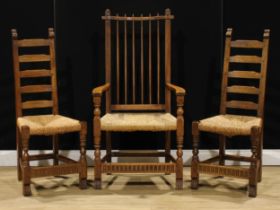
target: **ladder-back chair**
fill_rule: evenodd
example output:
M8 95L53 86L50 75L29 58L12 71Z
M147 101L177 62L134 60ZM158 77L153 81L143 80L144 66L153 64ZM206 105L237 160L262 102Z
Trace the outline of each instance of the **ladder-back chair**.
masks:
M175 85L171 84L171 21L174 17L167 8L164 15L148 16L127 16L111 15L110 10L106 9L105 16L102 17L105 23L105 61L106 83L99 87L93 89L94 117L93 121L94 127L95 165L95 188L101 189L101 173L131 173L135 172L142 173L176 173L176 185L178 189L182 189L183 181L183 165L182 154L184 134L184 123L183 110L185 90ZM111 143L111 132L133 132L136 131L162 131L166 133L165 144L165 152L136 153L130 152L112 152ZM112 156L117 157L135 157L140 156L161 157L165 157L165 163L142 163L138 162L130 163L111 163ZM177 137L177 153L178 157L174 158L170 153L170 145L171 131L176 131ZM106 155L102 159L100 152L101 131L106 131ZM176 94L177 108L177 118L170 114L171 108L171 90ZM106 111L105 115L101 117L101 99L104 92L106 95Z
M15 87L16 116L17 130L16 134L17 148L17 156L18 179L23 181L23 195L27 196L31 195L30 182L31 177L54 176L66 174L79 173L80 184L80 188L86 188L87 171L86 154L86 137L87 129L86 122L80 122L77 120L59 115L58 106L55 53L54 32L52 28L49 28L49 38L45 39L38 38L32 39L18 39L18 35L16 30L12 28L12 38L13 60ZM71 132L79 132L80 138L80 161L75 161L59 154L58 141L58 135ZM29 141L31 136L39 136L51 136L53 143L53 153L47 154L29 155ZM54 159L53 166L34 167L30 166L29 162L35 160L42 160L44 159ZM45 114L37 115L42 112Z
M248 190L250 198L257 196L257 182L261 181L262 173L262 156L264 103L267 68L269 37L269 30L264 30L263 41L253 40L232 40L232 29L228 29L226 33L224 56L224 62L221 92L220 115L193 122L192 126L193 142L193 151L191 177L191 186L194 190L198 188L199 174L204 173L222 176L228 176L247 179L249 180ZM219 135L219 155L204 161L200 162L198 156L198 148L200 133L201 131L215 133ZM251 140L251 145L252 157L247 157L236 155L230 155L225 153L226 137L231 137L234 136L249 136ZM225 160L243 161L251 163L249 168L230 166L225 166ZM217 160L220 164L214 164Z

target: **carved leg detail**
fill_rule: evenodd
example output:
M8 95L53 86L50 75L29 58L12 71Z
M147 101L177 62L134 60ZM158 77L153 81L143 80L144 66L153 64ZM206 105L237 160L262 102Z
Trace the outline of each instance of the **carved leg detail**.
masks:
M177 138L177 151L176 170L176 189L181 190L183 189L183 158L182 160L183 153L183 149L184 131L184 127L183 109L182 107L183 105L182 100L184 99L178 96L177 97L177 106L178 104L177 113L177 134L176 132Z
M94 164L95 162L94 173L95 177L94 178L94 188L97 189L101 189L101 156L100 149L101 133L100 114L101 114L100 107L101 100L100 97L94 97L94 102L95 106L94 113L94 123L93 121L94 129L94 144L95 148L94 157Z
M101 187L101 164L100 151L100 147L99 145L95 145L95 163L94 172L95 176L94 181L94 188L97 189L101 189L102 185Z
M31 194L30 181L31 183L30 171L29 158L29 154L28 152L29 146L30 132L29 127L25 126L24 125L21 129L22 148L23 149L22 158L22 177L23 191L23 195L26 196L30 196Z
M259 162L258 155L258 150L261 132L259 127L252 127L251 132L251 145L252 155L253 161L251 162L250 169L249 184L248 189L249 197L256 197L257 195L257 189L258 171Z

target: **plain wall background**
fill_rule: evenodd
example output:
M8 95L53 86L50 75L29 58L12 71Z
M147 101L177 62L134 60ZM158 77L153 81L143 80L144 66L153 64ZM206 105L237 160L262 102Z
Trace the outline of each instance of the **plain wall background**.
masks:
M92 108L91 89L104 83L104 26L101 18L106 8L110 8L112 13L145 14L158 12L163 13L165 8L170 8L175 17L172 26L172 81L176 84L183 86L187 91L185 103L185 148L191 148L191 121L200 119L219 113L220 86L222 67L224 34L227 27L234 27L234 36L245 38L261 39L264 28L271 28L271 39L269 56L265 116L265 130L264 147L273 149L280 148L278 129L280 113L279 108L280 80L279 65L277 50L280 46L278 39L280 32L278 22L279 17L275 1L271 0L249 0L245 1L237 0L211 0L180 1L162 0L136 0L132 1L118 0L91 1L87 0L80 1L74 0L43 0L39 1L33 0L23 1L10 0L0 7L0 16L1 20L0 29L0 94L1 98L0 115L0 149L15 149L15 129L14 92L10 28L17 28L20 37L26 37L47 36L47 27L55 27L56 34L59 99L60 113L82 120L87 120L89 124L88 148L92 150ZM149 133L126 133L124 134L115 134L113 144L115 148L163 148L163 134ZM78 148L78 142L74 140L77 135L67 135L62 138L62 147L67 149ZM214 148L218 145L214 135L202 135L210 140L201 141L202 148ZM51 148L50 142L40 141L42 138L35 138L30 148L45 149ZM233 139L228 142L229 148L248 148L249 140L245 139L241 142ZM175 109L175 100L173 104Z

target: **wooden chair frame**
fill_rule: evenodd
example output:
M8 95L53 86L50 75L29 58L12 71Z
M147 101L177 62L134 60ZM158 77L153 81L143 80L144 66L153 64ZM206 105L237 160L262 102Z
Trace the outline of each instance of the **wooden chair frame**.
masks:
M58 115L58 100L57 91L56 68L55 53L54 32L52 28L49 28L49 38L45 39L41 39L37 38L33 39L18 39L18 35L16 29L12 29L12 38L13 60L15 87L16 119L23 116L23 110L41 108L51 108L54 115ZM20 130L17 125L16 135L17 155L17 170L18 180L23 182L23 196L31 196L30 182L32 177L54 176L66 174L79 173L80 187L81 189L85 189L87 185L87 174L86 151L86 144L87 126L86 122L80 122L81 128L79 132L80 144L80 160L76 161L59 154L58 141L58 134L61 134L65 132L61 132L55 133L51 135L53 144L53 153L47 154L29 155L30 126L22 126ZM36 100L22 101L22 94L27 93L41 93L44 92L51 92L51 100ZM50 77L51 83L50 85L35 85L21 86L21 79L34 78L38 78L46 77ZM23 61L24 63L41 62L50 62L50 69L26 70L22 70L20 65ZM35 48L38 47L47 47L49 50L49 54L39 54L19 55L19 48ZM53 166L46 166L40 167L30 166L29 162L36 160L43 160L46 159L53 159ZM59 160L65 163L63 164L59 164Z
M269 30L265 30L263 36L263 41L253 40L232 40L232 29L229 28L226 33L224 57L223 75L222 79L221 94L220 114L226 114L228 108L234 109L255 110L259 118L263 119L266 77L267 71L268 50L269 40ZM219 135L219 155L203 161L199 161L198 152L200 137L199 121L194 121L192 124L193 146L193 152L191 174L191 189L198 189L199 177L200 172L220 176L227 176L246 179L249 179L248 192L250 197L256 197L257 193L257 182L260 182L262 178L262 158L263 136L263 126L253 126L250 133L252 156L248 157L233 155L229 155L225 153L226 141L226 136L218 133ZM247 63L260 64L260 72L250 71L241 71L235 70L231 71L229 68L230 63ZM259 88L248 86L229 86L228 80L234 78L238 78L259 80ZM258 103L250 101L228 101L227 97L227 93L248 94L258 95ZM238 55L231 56L231 48L256 49L261 50L262 56ZM225 160L243 161L251 163L249 168L231 166L225 166ZM219 165L212 163L218 161Z
M93 97L94 111L93 125L94 135L94 144L95 148L94 159L95 166L94 170L95 178L94 183L96 189L101 189L101 173L132 173L136 172L141 173L176 173L176 185L177 189L183 189L183 161L182 157L183 153L184 129L184 122L183 111L185 91L184 89L170 83L171 81L171 21L174 17L169 9L165 9L165 15L149 16L144 17L143 15L137 17L133 15L130 17L126 16L111 16L110 10L106 9L105 16L101 17L105 22L105 60L106 82L104 85L94 88L92 92ZM143 104L143 97L144 93L143 88L143 76L141 82L141 104L135 104L135 82L133 83L132 90L133 94L132 98L133 104L127 104L127 88L125 79L125 104L119 104L119 90L117 86L117 104L111 104L111 90L112 86L111 81L111 21L117 21L117 40L118 38L118 21L124 21L125 27L125 59L127 60L126 39L126 22L131 21L133 29L132 36L134 37L134 22L141 21L141 71L143 71L143 22L146 21L151 25L151 21L164 21L165 33L165 67L165 104L159 104L159 91L157 95L157 104L152 104L151 93L151 89L152 83L150 78L149 85L150 94L149 97L149 104ZM171 110L171 92L175 92L177 104L177 127L176 131L177 137L177 159L172 156L170 152L171 148L171 131L165 131L165 152L139 153L112 152L111 143L111 133L106 130L106 155L101 158L100 150L101 134L101 104L102 96L105 92L106 98L106 113L113 111L163 111L169 113ZM165 157L165 163L111 163L111 157L130 157L148 156L151 157ZM151 56L151 32L149 28L149 74L151 74L152 69L150 60ZM132 63L134 67L132 67L133 74L135 74L135 64L134 55L135 51L133 43L133 57ZM124 68L125 74L127 74L126 60ZM118 62L118 52L117 55L117 72L119 71ZM157 29L157 36L159 40L159 29ZM160 63L158 57L157 66L159 67ZM117 83L119 83L119 76L117 75ZM158 81L160 80L158 73ZM157 51L159 54L159 47Z

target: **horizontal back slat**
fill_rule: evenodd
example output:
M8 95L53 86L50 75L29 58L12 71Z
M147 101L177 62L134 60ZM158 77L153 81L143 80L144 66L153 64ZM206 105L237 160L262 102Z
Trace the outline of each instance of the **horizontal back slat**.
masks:
M255 79L260 79L261 75L261 74L255 71L244 71L232 70L234 71L229 71L228 76L228 77L233 78L240 78Z
M232 101L227 101L226 103L226 107L229 108L245 109L250 110L257 110L258 108L258 104L250 101L246 101L230 100Z
M51 76L51 71L46 69L39 69L37 70L28 70L20 71L20 77L22 78L26 78L41 77L47 77Z
M21 39L23 40L19 40L17 41L18 47L34 47L49 46L50 44L50 43L49 39Z
M161 111L165 109L165 105L163 104L114 104L116 105L111 105L111 110L116 111L128 111L147 110Z
M34 100L30 101L26 101L22 103L22 109L26 109L41 108L49 108L53 107L53 101L51 100Z
M227 92L229 93L233 93L248 94L259 94L259 89L253 86L244 86L234 85L232 86L228 86L227 88Z
M173 15L169 15L167 16L148 16L144 17L140 16L136 17L138 16L131 17L119 16L102 16L103 21L104 20L108 20L125 21L142 21L157 20L161 20L174 19L174 16Z
M233 63L259 63L259 65L262 61L262 58L258 56L240 55L235 55L230 57L230 62Z
M263 47L263 42L256 40L234 40L236 41L231 41L231 47L234 48L241 48L258 49L262 49Z
M52 86L50 85L28 85L26 86L21 86L20 89L21 93L37 93L48 92L52 92Z
M19 62L23 63L24 62L41 62L50 61L50 55L44 54L35 54L31 55L20 55L19 58Z

